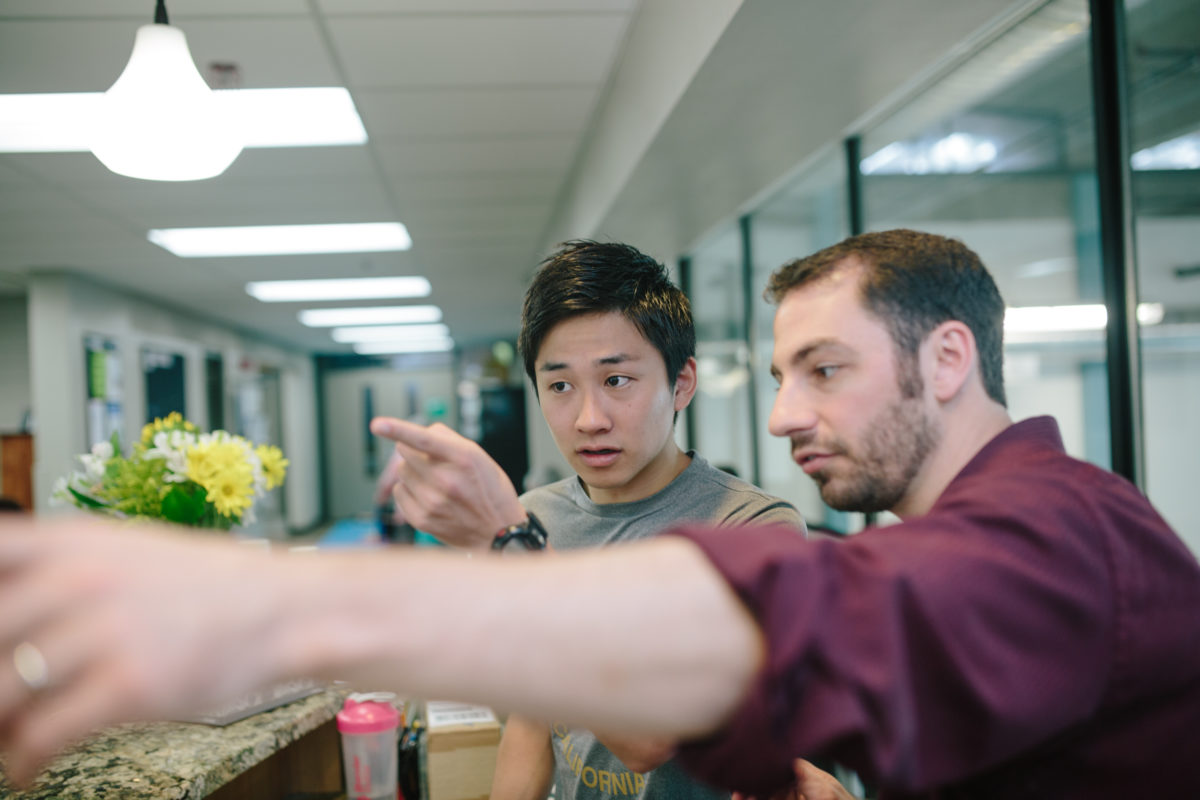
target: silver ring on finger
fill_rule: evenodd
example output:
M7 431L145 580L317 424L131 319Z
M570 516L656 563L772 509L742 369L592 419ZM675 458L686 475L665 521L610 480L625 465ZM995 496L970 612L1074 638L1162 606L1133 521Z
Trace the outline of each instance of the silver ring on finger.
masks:
M30 690L36 692L45 689L50 683L50 677L48 664L41 650L28 641L23 641L12 650L12 659L14 667L20 679Z

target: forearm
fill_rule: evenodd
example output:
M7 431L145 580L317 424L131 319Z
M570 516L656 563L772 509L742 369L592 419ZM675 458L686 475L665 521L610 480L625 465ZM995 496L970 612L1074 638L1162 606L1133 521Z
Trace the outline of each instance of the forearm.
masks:
M544 800L549 795L554 775L554 757L550 739L549 726L517 714L511 714L506 722L504 732L499 746L491 793L491 800Z
M318 674L376 688L388 687L424 696L461 699L596 728L681 737L702 735L715 729L732 712L762 659L760 635L748 613L698 549L682 540L668 539L586 554L555 554L535 559L464 559L460 554L405 553L316 557L288 571L289 590L305 613L287 612L280 624L292 628L281 635L280 671L290 674ZM671 575L669 590L662 578Z

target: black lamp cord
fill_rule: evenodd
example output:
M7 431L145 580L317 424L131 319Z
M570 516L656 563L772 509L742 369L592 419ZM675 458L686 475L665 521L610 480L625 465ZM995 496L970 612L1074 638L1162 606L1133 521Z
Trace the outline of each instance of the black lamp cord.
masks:
M167 13L165 6L165 0L157 0L156 3L154 23L159 24L169 25Z

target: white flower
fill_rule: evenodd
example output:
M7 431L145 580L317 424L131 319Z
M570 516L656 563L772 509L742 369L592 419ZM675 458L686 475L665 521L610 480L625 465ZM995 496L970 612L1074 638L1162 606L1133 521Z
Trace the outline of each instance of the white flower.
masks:
M114 453L113 447L110 441L105 440L98 442L92 446L91 451L92 455L104 461L108 461L113 457Z
M168 452L165 460L166 464L166 471L162 477L166 482L183 483L188 480L187 472L188 468L187 453L183 450L174 450Z
M50 497L50 505L54 507L74 506L74 501L68 490L68 481L66 477L60 477L54 483Z
M79 457L80 462L84 469L83 480L89 483L93 483L99 480L104 476L106 463L108 459L103 459L93 454L84 454Z
M155 434L152 441L153 447L148 449L145 454L146 459L164 459L165 465L164 481L182 484L187 481L187 451L194 446L197 440L195 435L187 432L175 430L175 431L161 431Z

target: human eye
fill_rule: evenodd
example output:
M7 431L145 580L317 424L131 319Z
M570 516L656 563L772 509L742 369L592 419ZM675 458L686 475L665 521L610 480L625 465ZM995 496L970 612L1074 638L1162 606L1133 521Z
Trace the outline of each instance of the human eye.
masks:
M548 388L550 392L558 394L565 392L569 389L570 385L567 381L554 381L549 384Z
M627 384L630 382L631 378L627 376L613 375L607 377L605 380L605 385L612 388L618 388Z
M820 380L830 380L839 370L841 365L829 364L822 364L814 367L813 371L814 375Z

